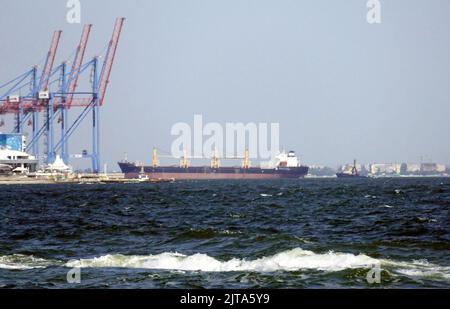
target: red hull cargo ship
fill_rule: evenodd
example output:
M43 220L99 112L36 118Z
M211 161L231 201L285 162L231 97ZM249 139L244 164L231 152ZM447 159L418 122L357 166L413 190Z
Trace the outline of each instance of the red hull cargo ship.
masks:
M154 152L153 164L149 167L126 161L118 162L120 168L125 177L129 179L147 177L153 179L197 180L201 180L252 179L295 179L302 178L308 174L309 166L300 165L294 151L288 153L280 153L276 158L275 167L271 168L255 167L251 167L247 151L241 167L220 167L218 158L213 156L211 166L189 166L187 159L182 158L180 166L159 166L156 155Z

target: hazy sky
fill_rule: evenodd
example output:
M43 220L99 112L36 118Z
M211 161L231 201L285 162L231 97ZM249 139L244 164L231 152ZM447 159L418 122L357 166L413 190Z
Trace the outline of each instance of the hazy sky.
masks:
M66 0L2 0L0 14L1 55L0 60L0 84L25 71L45 57L53 30L64 30L56 63L72 56L84 23L94 23L87 58L100 53L109 40L116 16L127 17L101 117L102 131L102 163L107 162L111 168L118 168L115 164L127 151L129 159L150 162L153 145L168 151L174 138L170 134L171 126L178 121L193 123L193 114L202 114L205 122L279 122L281 143L285 148L296 150L304 163L335 165L357 158L362 162L418 162L421 158L450 164L450 133L450 0L382 0L382 24L368 24L366 20L366 0L202 0L104 1L82 0L81 24L67 24L66 19ZM71 152L78 153L83 149L90 149L90 118L86 118L82 128L72 137ZM74 160L73 165L80 166L82 162Z

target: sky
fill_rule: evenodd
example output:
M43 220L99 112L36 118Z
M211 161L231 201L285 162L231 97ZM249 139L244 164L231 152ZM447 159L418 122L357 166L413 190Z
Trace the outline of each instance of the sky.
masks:
M121 15L126 18L101 116L101 161L108 164L109 169L118 169L116 163L127 153L128 159L150 163L153 146L169 151L175 137L171 135L171 127L178 122L193 124L195 114L202 114L204 122L280 123L280 143L283 148L295 150L304 164L322 164L334 167L357 158L361 163L434 161L450 165L450 144L448 138L450 130L450 0L381 0L381 24L369 24L366 19L367 0L138 0L119 1L81 0L81 24L69 24L66 20L66 0L3 0L0 12L0 36L2 43L0 62L0 84L17 76L44 59L54 30L64 30L55 64L72 58L84 24L93 23L93 29L85 60L101 54L111 36L115 18ZM90 117L71 138L70 153L78 153L91 147ZM74 160L70 163L76 167L89 166L89 161ZM2 116L8 125L0 130L7 131L12 121L8 116ZM79 110L71 110L71 119L75 119Z

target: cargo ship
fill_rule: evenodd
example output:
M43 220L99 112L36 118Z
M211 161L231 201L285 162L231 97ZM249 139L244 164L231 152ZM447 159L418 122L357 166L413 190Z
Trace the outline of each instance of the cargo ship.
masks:
M302 178L308 174L309 167L301 165L294 151L280 153L276 157L274 167L269 168L259 167L251 167L247 150L243 159L242 166L234 167L230 167L220 166L220 161L217 156L213 156L211 160L211 166L190 166L189 161L187 156L182 157L180 161L180 165L166 166L160 166L156 150L154 150L152 165L148 166L130 162L126 160L117 163L125 177L130 179L137 178L165 179L184 180L204 180L249 179L295 179Z

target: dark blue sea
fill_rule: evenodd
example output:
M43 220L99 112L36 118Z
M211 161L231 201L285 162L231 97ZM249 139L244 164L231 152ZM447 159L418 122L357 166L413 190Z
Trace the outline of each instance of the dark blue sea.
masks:
M0 288L350 288L450 288L450 178L382 178L376 179L314 179L271 181L189 181L169 183L109 184L1 185L0 190ZM79 283L67 280L68 271L79 274Z

